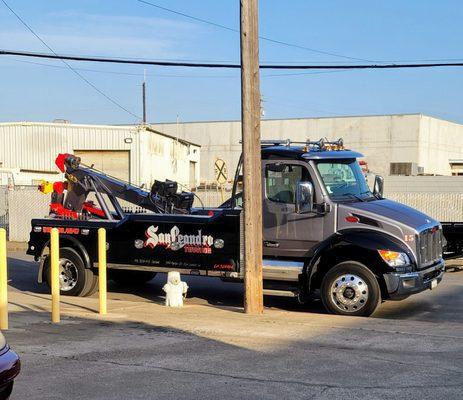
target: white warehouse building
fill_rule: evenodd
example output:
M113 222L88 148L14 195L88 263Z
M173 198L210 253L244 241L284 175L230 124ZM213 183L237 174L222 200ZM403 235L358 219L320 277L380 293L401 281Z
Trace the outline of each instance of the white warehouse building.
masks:
M272 120L263 120L261 124L261 135L263 139L291 139L297 141L316 140L320 138L337 139L342 137L347 147L363 153L371 171L385 176L390 175L463 175L463 125L421 114L389 115L308 118ZM201 181L214 181L213 165L217 157L225 160L228 166L229 178L233 177L233 172L241 152L241 121L216 121L212 122L168 123L151 125L157 129L170 134L177 133L183 139L193 141L201 145Z
M87 125L64 123L15 122L11 123L0 123L0 168L1 184L35 185L42 179L51 181L62 180L63 176L53 162L59 153L71 153L81 157L83 163L90 165L111 175L138 185L149 187L156 180L174 179L188 189L196 187L200 178L200 146L184 139L179 139L171 135L165 134L147 126L121 126Z

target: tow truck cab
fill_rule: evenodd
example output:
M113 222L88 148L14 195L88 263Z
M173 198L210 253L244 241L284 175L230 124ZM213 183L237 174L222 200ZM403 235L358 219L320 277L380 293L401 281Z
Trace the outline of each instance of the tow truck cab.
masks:
M382 197L382 178L376 177L374 191L370 191L358 162L361 154L343 148L342 141L294 143L287 141L265 141L262 146L262 191L264 254L263 267L264 287L267 294L295 295L302 301L318 289L326 309L333 313L351 315L370 315L383 300L395 299L399 300L427 289L434 289L441 280L444 272L442 227L439 222L416 210ZM54 226L61 228L63 287L69 294L86 295L96 288L96 229L103 226L108 230L108 267L114 279L125 283L148 280L154 273L172 270L198 275L219 277L225 280L243 280L242 200L240 186L242 164L240 160L236 173L232 197L219 208L193 208L182 214L152 213L112 213L111 221L99 216L74 220L52 217L33 221L28 253L43 261L39 279L46 278L48 258L46 252L49 229ZM76 170L84 171L91 179L95 173L90 167L85 169L69 162L66 176L77 176ZM116 196L113 190L108 196Z

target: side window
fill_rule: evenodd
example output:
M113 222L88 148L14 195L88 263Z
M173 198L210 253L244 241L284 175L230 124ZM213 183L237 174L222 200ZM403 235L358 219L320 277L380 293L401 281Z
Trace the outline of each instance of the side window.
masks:
M302 165L279 163L265 165L265 183L266 197L270 200L275 202L289 204L295 202L296 182L309 180L307 169Z

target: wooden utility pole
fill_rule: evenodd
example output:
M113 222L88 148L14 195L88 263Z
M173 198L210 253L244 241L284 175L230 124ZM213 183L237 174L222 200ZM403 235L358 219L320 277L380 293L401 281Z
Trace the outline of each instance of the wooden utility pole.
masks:
M240 0L241 40L242 130L243 169L244 231L244 271L245 289L244 308L246 313L258 314L263 312L262 242L262 210L260 120L259 58L258 25L258 0Z

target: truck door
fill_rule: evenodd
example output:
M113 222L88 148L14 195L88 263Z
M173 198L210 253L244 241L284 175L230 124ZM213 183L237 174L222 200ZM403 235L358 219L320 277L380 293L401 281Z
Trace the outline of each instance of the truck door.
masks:
M262 163L263 189L263 220L264 256L304 257L312 247L323 239L323 233L324 217L315 213L303 214L296 213L295 202L296 185L300 181L308 181L315 183L306 163L301 161L279 161L267 160ZM314 188L318 187L314 183Z

